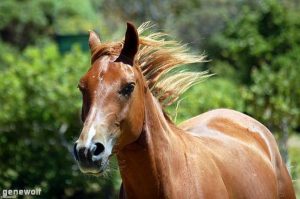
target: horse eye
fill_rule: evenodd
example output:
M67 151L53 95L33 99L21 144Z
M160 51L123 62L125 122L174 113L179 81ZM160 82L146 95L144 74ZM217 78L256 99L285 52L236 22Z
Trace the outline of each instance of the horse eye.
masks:
M124 87L122 89L119 93L124 96L127 97L129 97L131 93L132 93L134 89L135 83L131 82L132 83L129 83Z

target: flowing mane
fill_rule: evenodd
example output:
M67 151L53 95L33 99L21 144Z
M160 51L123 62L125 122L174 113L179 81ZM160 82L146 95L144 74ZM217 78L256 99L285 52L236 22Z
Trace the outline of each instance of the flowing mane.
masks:
M140 67L150 89L153 95L156 97L163 107L169 106L177 100L183 92L195 84L208 77L207 71L201 72L178 70L178 67L185 66L189 66L194 63L200 63L205 61L205 56L201 55L196 55L189 52L187 45L183 45L175 40L169 39L168 35L164 33L158 32L151 33L151 28L154 26L147 22L141 25L138 29L140 46L135 59L135 63ZM118 42L114 42L102 44L96 47L93 51L92 58L92 63L101 56L106 55L118 55L123 45L123 41Z

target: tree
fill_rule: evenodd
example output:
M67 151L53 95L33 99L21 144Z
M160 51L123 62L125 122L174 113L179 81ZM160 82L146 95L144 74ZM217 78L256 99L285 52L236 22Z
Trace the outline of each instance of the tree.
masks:
M298 34L300 30L299 13L288 9L281 1L274 0L262 1L259 9L252 9L247 6L243 8L243 14L235 20L229 22L223 34L219 34L213 38L213 43L211 47L211 52L215 53L215 59L219 60L215 70L216 72L224 74L233 79L238 83L242 83L245 87L244 91L244 95L246 102L246 112L265 124L275 133L279 135L283 154L286 159L286 142L289 133L294 132L299 125L300 111L300 81L296 74L300 74L300 61L299 57L300 49L300 35Z

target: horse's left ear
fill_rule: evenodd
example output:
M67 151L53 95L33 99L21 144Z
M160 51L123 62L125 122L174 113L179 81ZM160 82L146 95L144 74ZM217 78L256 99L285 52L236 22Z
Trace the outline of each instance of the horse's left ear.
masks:
M119 56L116 60L116 62L122 62L129 65L133 66L135 56L138 50L139 44L139 39L137 30L133 24L129 22L127 22L127 29L126 31L124 45Z
M90 30L89 33L89 45L91 53L93 53L93 50L94 52L96 46L98 46L101 42L99 37L94 31Z

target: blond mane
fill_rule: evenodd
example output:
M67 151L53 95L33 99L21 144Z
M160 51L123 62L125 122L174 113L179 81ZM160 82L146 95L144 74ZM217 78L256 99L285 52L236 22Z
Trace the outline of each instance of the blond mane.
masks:
M150 89L153 95L156 97L163 107L169 106L177 100L180 96L183 93L192 86L198 83L209 76L207 71L201 72L197 72L185 71L190 64L205 62L205 56L201 55L197 55L189 53L189 50L186 45L183 45L176 41L169 39L169 35L159 32L151 33L151 29L153 26L149 21L141 25L138 29L140 46L135 59L136 64L140 67ZM119 55L123 42L113 42L111 43L101 44L94 51L92 58L92 62L101 56L106 55ZM180 70L181 66L188 66L184 69Z

